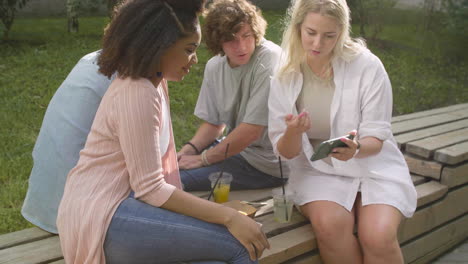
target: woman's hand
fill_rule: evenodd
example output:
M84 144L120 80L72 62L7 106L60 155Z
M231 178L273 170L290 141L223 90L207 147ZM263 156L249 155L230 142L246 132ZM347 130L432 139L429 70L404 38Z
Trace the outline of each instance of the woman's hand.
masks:
M304 111L302 111L299 115L295 116L291 114L289 114L285 117L285 121L287 126L287 133L296 134L294 135L299 135L306 131L310 129L311 125L311 124L308 112Z
M345 143L348 147L344 147L336 148L333 149L331 154L329 155L332 157L342 161L346 161L354 157L358 149L359 144L357 140L357 132L358 131L354 130L348 133L351 135L354 135L354 139L352 140L344 137L340 140Z
M279 153L284 157L290 159L296 157L300 152L302 148L302 139L301 135L309 129L310 129L311 123L308 112L302 111L299 115L295 116L288 114L285 118L285 122L287 126L285 132L278 142L277 147Z
M266 248L270 249L270 246L266 236L261 229L260 225L250 218L235 211L230 219L225 225L233 236L246 248L249 253L250 257L253 261L259 259L263 253Z
M179 169L185 170L198 168L203 167L203 163L202 160L201 155L187 155L183 154L179 156L178 157L178 163Z

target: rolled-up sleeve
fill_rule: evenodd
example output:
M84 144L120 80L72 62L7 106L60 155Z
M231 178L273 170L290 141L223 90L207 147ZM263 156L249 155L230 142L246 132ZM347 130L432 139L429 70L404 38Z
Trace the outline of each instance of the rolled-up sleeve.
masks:
M277 78L272 78L270 85L270 91L268 99L268 132L269 138L272 144L273 150L276 156L281 156L282 160L290 160L280 154L277 147L278 142L285 132L286 130L285 116L288 114L297 114L297 111L292 105L294 94L286 92L286 91L291 89L290 85L286 85L281 81Z
M386 140L392 135L391 128L392 102L392 90L389 78L382 65L379 60L378 70L368 83L362 99L361 108L361 113L362 117L360 126L359 127L359 134L361 138L368 137L374 137L382 140Z
M114 100L119 142L124 156L126 165L129 175L130 185L135 194L135 198L139 199L151 205L159 207L167 201L176 187L165 182L163 172L159 138L162 121L160 120L162 108L162 101L161 94L152 85L148 84L148 86L122 87L123 91Z

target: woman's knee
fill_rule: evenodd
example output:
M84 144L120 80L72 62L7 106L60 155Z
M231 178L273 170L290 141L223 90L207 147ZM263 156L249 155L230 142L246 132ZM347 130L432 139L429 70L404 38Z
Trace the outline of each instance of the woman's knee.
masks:
M362 229L358 230L358 235L360 243L364 251L371 252L375 255L380 255L385 254L391 250L395 250L399 248L397 236L397 231L393 226L381 224L381 225L370 226L364 227Z
M311 223L314 232L316 236L319 241L335 241L347 235L352 235L354 225L354 221L352 217L349 212L336 212L336 211L326 207L316 207L314 208L307 208L307 215ZM340 209L345 210L344 207Z

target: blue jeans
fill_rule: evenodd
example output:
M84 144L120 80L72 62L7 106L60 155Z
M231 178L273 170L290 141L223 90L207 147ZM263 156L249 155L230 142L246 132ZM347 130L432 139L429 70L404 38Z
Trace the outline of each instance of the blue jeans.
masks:
M209 191L211 187L211 184L208 178L209 174L220 171L222 166L224 166L224 171L233 174L233 180L231 183L231 190L254 189L268 188L281 186L283 182L281 178L275 177L260 171L251 165L239 154L237 154L219 163L210 166L187 170L180 170L180 175L185 191Z
M224 226L205 222L197 219L150 205L135 199L132 194L119 205L112 219L106 235L104 247L106 262L110 264L129 263L141 264L146 263L192 263L217 264L224 263L243 264L258 263L250 260L248 252L239 242Z

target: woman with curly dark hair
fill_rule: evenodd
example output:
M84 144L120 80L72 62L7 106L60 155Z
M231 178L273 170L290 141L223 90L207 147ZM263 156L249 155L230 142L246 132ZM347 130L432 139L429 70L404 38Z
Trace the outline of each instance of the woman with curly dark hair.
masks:
M201 34L197 15L203 7L203 0L130 0L124 2L116 11L114 18L105 31L102 52L98 61L100 72L110 77L114 72L118 74L103 97L78 163L68 175L64 193L58 212L57 223L63 253L66 263L175 263L195 261L219 261L233 263L254 263L269 244L256 222L230 208L204 200L182 191L170 117L167 81L181 81L197 61L196 50L200 42Z

